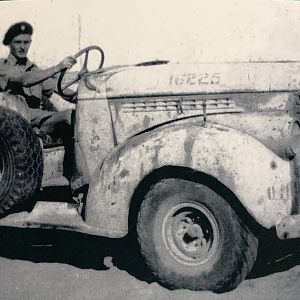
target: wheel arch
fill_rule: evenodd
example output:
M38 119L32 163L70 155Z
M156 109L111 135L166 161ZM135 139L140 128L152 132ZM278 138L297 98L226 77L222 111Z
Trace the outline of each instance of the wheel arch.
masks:
M202 184L206 186L225 199L226 201L240 217L248 228L256 235L258 235L264 231L264 227L260 225L248 211L235 194L235 193L216 178L208 174L187 167L177 166L165 166L158 169L155 169L141 180L135 190L131 199L129 209L128 224L129 234L135 235L137 217L141 204L143 201L145 196L153 185L164 179L180 179Z

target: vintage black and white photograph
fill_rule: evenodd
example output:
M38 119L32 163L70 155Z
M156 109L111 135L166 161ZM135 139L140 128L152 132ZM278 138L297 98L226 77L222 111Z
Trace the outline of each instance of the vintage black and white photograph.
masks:
M201 299L205 300L300 299L300 1L284 0L164 1L154 0L17 0L0 2L0 299L7 300L94 300L162 300Z

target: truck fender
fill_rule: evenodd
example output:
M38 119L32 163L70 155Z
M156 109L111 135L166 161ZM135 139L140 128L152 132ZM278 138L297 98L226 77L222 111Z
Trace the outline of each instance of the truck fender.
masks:
M186 167L212 176L232 191L246 209L255 220L263 226L269 228L275 225L285 216L291 213L293 197L292 166L290 162L281 158L252 136L235 129L214 123L206 123L206 126L194 124L170 124L136 136L112 150L101 165L96 170L90 184L86 207L86 220L89 225L104 228L111 232L111 237L119 237L125 235L128 230L128 219L130 203L135 190L143 178L155 170L167 166Z
M8 93L4 92L0 92L0 107L4 107L16 112L26 119L27 122L30 122L30 112L27 104L25 100L22 96L16 95L12 95Z

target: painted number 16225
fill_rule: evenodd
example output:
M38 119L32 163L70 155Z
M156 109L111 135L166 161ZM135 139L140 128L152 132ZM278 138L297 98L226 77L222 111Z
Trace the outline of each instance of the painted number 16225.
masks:
M184 74L176 75L171 75L170 77L169 84L172 85L199 85L220 84L221 78L221 73L197 73L199 74L191 73L182 73Z

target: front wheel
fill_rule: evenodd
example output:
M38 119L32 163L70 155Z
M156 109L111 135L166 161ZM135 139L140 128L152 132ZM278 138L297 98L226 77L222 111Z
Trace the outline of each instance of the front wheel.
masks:
M256 238L242 222L227 202L219 195L204 185L180 179L164 179L153 186L142 203L138 217L137 232L142 255L150 269L162 284L172 289L185 288L193 290L211 290L217 292L227 291L236 287L249 273L256 259L258 243Z
M29 123L22 117L14 111L0 107L0 216L5 215L12 208L28 200L40 189L43 172L43 156L41 146L37 137L34 133Z

